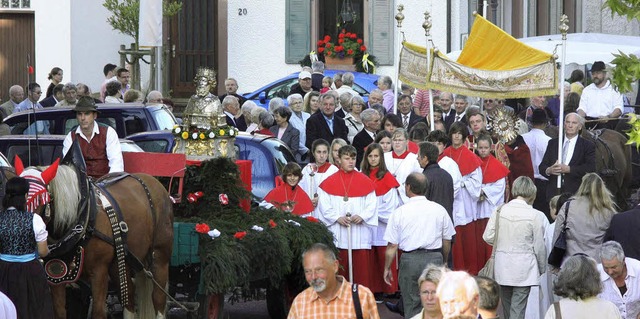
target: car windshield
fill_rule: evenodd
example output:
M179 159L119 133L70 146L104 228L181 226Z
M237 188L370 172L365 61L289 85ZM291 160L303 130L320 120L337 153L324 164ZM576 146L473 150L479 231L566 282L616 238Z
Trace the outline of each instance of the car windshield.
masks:
M158 130L172 130L177 123L175 118L171 112L169 111L167 107L163 106L156 108L151 108L150 111L155 121L159 125Z
M263 141L262 140L262 144L273 150L271 152L273 156L275 162L278 169L278 175L282 174L282 170L287 163L296 161L291 152L286 146L285 144L278 140L274 138L270 138Z

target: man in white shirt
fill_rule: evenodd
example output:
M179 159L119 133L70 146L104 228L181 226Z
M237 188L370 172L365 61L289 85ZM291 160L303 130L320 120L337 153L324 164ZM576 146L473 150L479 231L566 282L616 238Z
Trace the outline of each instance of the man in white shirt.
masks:
M543 212L550 222L552 221L549 214L549 206L546 200L546 191L548 184L548 179L539 172L539 166L544 156L548 143L551 138L545 134L543 130L547 127L548 119L546 113L543 109L535 109L533 112L531 121L532 127L530 131L522 135L523 138L530 150L531 159L534 173L535 184L537 188L537 195L533 205L534 208Z
M602 262L598 267L603 287L602 291L597 297L614 303L618 308L623 319L636 319L640 313L640 261L625 256L622 246L618 242L612 241L608 241L602 244L600 255Z
M592 119L601 119L605 120L603 123L597 122L599 127L606 123L604 127L611 128L615 128L616 121L612 121L606 122L606 119L614 119L621 116L623 109L623 99L621 94L612 86L611 82L607 77L605 64L601 61L596 61L591 68L593 83L586 87L582 92L577 113L589 120Z
M354 83L354 74L350 72L347 72L343 74L342 79L343 84L337 89L336 90L341 97L343 93L347 92L351 94L351 96L355 96L359 95L352 87Z
M104 102L106 95L106 86L108 82L113 81L117 81L117 77L115 76L115 72L117 67L115 64L107 63L103 68L103 73L105 77L105 79L102 85L101 84L100 95L100 100Z
M451 246L451 240L455 232L452 222L445 208L438 203L430 201L424 196L428 182L426 176L421 173L413 172L407 177L404 186L408 201L402 206L395 210L389 219L388 225L383 239L388 242L385 261L384 279L387 284L391 284L392 275L391 270L391 265L395 258L398 248L403 251L400 260L398 280L402 295L405 313L405 318L410 318L419 313L422 307L420 299L419 288L416 284L420 275L428 264L442 265L446 264Z

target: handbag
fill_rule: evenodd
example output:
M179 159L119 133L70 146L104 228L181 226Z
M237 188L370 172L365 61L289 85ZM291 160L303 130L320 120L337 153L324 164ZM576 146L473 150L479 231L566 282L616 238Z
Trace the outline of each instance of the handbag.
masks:
M571 201L567 201L565 208L565 218L563 222L562 229L558 237L555 242L553 247L548 257L548 264L553 266L557 268L560 268L567 249L566 236L567 229L566 225L567 225L568 214L569 208Z
M502 207L501 205L497 210L496 217L495 236L494 241L494 245L491 256L487 261L482 269L478 273L479 276L487 277L488 278L495 279L495 256L497 241L498 243L499 229L500 211Z

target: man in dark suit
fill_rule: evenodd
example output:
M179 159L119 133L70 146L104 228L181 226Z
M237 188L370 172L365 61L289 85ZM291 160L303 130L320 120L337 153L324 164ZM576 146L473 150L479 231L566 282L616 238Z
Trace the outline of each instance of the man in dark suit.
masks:
M457 122L461 122L467 125L468 121L466 116L466 112L469 104L467 96L463 95L456 95L454 102L455 114L453 117L453 123Z
M398 106L398 112L397 114L400 118L403 124L403 128L409 132L415 123L419 122L422 118L418 115L413 112L413 103L410 95L401 95L398 99L397 108Z
M625 253L625 256L640 260L640 236L638 236L638 229L640 229L640 204L637 204L635 207L627 211L613 215L609 228L605 234L603 242L612 240L621 244ZM636 193L636 198L640 198L640 190Z
M439 150L437 146L429 142L418 142L419 150L418 161L428 181L427 188L425 195L429 200L439 203L447 210L449 217L453 220L452 214L453 207L454 193L453 180L450 174L438 165Z
M548 144L544 155L539 167L539 173L550 180L546 193L548 201L556 194L557 180L558 176L562 177L561 193L566 192L573 194L577 191L581 183L582 177L589 172L595 172L595 145L591 142L578 135L584 126L584 119L576 113L570 113L565 116L564 125L564 133L565 137L563 142L562 158L558 160L558 138L551 139Z
M348 142L348 129L343 119L335 115L336 100L334 94L322 94L319 99L320 107L319 105L320 112L317 112L310 116L306 124L306 139L305 146L310 149L314 140L321 138L330 143L336 138L341 138Z
M360 117L364 126L362 130L355 135L352 144L356 149L357 153L356 162L356 166L360 168L364 153L367 146L374 142L375 136L377 132L380 128L381 119L379 114L376 110L372 109L367 109L361 112Z
M247 125L243 114L240 109L239 101L235 96L227 95L222 102L222 105L226 118L227 125L236 127L240 131L246 131Z
M64 99L64 94L62 91L64 86L65 85L60 83L55 86L54 85L53 93L52 95L42 100L40 103L41 106L46 108L47 107L52 107L56 105L56 104Z
M454 122L456 112L454 108L452 107L453 103L453 97L452 93L446 92L442 92L439 97L439 103L442 109L442 120L444 123L446 131L448 132L450 127Z

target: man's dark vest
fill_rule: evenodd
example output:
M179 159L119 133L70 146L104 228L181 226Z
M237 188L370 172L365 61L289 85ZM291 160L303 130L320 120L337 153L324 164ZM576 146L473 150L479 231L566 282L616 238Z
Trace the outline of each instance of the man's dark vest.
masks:
M33 229L33 214L31 213L11 209L0 213L0 253L11 255L23 255L35 253L37 247L35 237L35 233Z
M101 177L109 173L109 163L107 155L106 143L108 127L99 125L99 134L95 134L90 143L83 138L78 138L79 143L86 165L87 175L97 178ZM77 133L71 136L75 140ZM94 125L98 125L98 123L94 123Z

